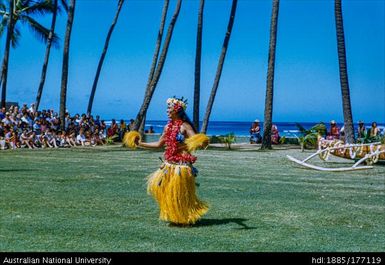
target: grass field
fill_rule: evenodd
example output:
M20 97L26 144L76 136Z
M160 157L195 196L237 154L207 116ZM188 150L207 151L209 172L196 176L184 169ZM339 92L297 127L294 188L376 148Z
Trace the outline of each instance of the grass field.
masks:
M371 170L343 173L324 173L301 168L286 159L286 154L301 158L309 153L301 153L298 149L276 150L268 152L241 150L210 149L198 152L198 161L196 165L199 170L197 181L200 185L198 189L200 198L208 202L211 208L208 213L196 226L186 228L172 227L158 220L157 204L146 194L145 177L159 167L162 152L132 151L115 146L104 147L51 150L21 150L0 152L0 213L0 251L96 251L119 252L142 251L249 251L257 252L330 251L385 251L385 165L377 165ZM351 162L334 158L332 166L340 166Z

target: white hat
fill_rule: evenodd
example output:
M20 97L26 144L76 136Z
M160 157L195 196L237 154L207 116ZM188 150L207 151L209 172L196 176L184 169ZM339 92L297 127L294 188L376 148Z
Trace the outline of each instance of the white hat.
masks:
M330 124L331 123L332 124L336 124L335 120L331 120Z
M260 122L257 118L254 122Z

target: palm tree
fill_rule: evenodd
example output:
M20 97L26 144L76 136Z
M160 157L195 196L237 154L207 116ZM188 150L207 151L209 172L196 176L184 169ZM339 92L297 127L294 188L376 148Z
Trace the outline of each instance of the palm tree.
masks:
M265 102L264 123L264 130L261 149L272 149L271 140L272 116L273 110L273 96L274 78L275 58L276 44L277 32L278 18L279 4L279 0L273 0L272 13L271 19L270 34L269 54L268 61L267 81Z
M35 106L36 110L38 110L40 103L43 90L46 78L46 74L48 66L50 53L51 48L54 36L57 14L60 10L60 8L58 5L58 0L53 0L53 13L51 23L51 27L49 33L44 60L44 61L42 69L41 77L35 102ZM68 0L61 0L61 3L65 10L66 11L68 11L68 7L66 1Z
M353 121L349 87L347 69L346 55L344 34L343 19L342 13L341 0L335 0L335 18L336 24L337 44L339 64L340 81L341 87L344 119L345 135L345 143L354 143L355 141L354 128Z
M60 114L61 126L61 130L65 130L65 124L66 102L67 87L68 79L68 71L69 55L70 41L72 28L75 12L75 10L76 0L70 0L70 2L68 10L68 14L64 44L63 58L62 71L61 90L60 99Z
M237 0L233 0L226 34L224 40L222 48L222 51L219 60L216 74L214 82L209 99L202 125L201 131L202 133L206 133L208 125L209 119L212 109L217 90L219 83L220 79L227 50L234 22L236 11L237 4Z
M150 83L142 104L140 109L136 117L134 124L134 130L138 130L143 120L146 115L147 110L160 77L166 58L173 31L175 25L178 17L181 6L182 0L178 0L176 6L175 11L169 25L166 37L165 38L165 42L161 52L157 66L152 79Z
M200 75L201 69L201 61L202 39L202 35L203 17L203 13L205 0L200 0L200 4L198 13L197 36L196 47L195 70L195 76L194 93L193 116L193 123L196 129L199 130L199 121L200 101L200 83L201 73Z
M169 3L169 0L165 0L164 5L162 11L160 26L157 38L156 45L150 70L146 87L145 94L144 96L146 96L150 88L150 85L153 78L156 67L156 66L158 59L162 40L165 23L167 15ZM142 135L144 130L145 125L145 121L146 117L144 116L142 120L141 124L139 127L139 131Z
M13 31L13 21L14 5L13 0L10 3L9 12L9 16L7 26L8 32L7 30L6 44L4 57L1 72L1 76L0 85L2 85L1 103L1 107L4 108L6 105L6 92L7 78L8 66L9 54L10 50L11 38ZM2 26L4 19L5 15L3 15L3 20L1 24ZM3 6L1 7L5 9L5 5L1 5Z
M0 36L4 33L4 29L7 28L7 34L5 48L1 71L1 76L0 83L2 87L1 100L1 106L5 108L6 100L7 83L8 71L8 67L11 45L14 49L16 47L21 36L20 30L18 26L18 22L28 26L37 37L44 42L48 42L49 30L36 21L33 16L38 14L43 15L53 11L51 0L38 1L26 0L9 0L8 11L6 6L1 0L0 5L0 15L2 16L2 20L0 24ZM58 40L55 34L52 38L52 43L57 43Z
M107 51L109 44L110 39L116 24L118 20L121 9L124 3L124 0L119 0L117 10L115 16L108 32L104 47L99 61L96 73L90 95L87 111L88 114L91 114L94 97L100 74L101 70Z

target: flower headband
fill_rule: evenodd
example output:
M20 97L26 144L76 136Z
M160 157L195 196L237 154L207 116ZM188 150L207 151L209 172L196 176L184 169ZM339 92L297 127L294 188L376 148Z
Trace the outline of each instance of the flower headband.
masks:
M184 99L183 97L180 99L179 99L174 96L174 97L167 99L167 105L169 109L171 109L176 112L180 110L181 109L186 110L187 106L187 99Z

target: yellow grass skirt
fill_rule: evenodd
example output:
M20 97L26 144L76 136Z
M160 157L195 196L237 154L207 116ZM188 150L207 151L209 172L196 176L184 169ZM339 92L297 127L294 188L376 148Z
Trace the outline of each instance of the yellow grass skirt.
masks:
M160 210L160 220L167 221L176 224L184 225L193 224L198 220L208 211L208 206L206 203L199 200L196 195L195 176L193 172L192 166L184 165L172 164L165 162L160 168L148 177L148 183L147 190L149 194L153 196L158 203Z

